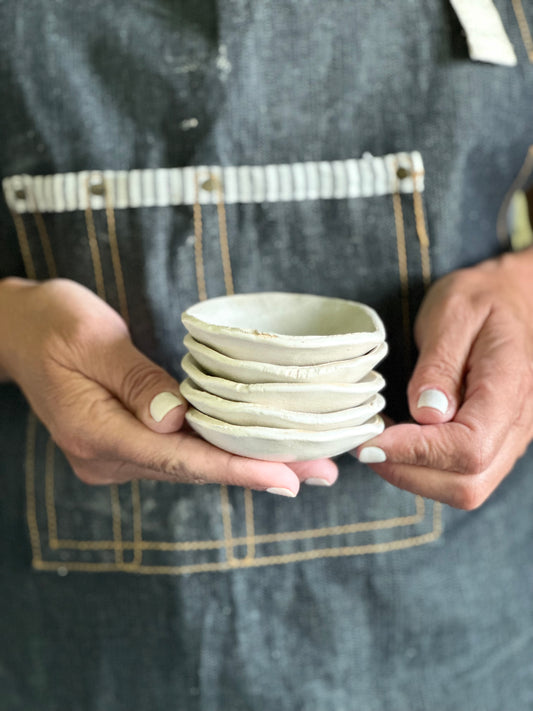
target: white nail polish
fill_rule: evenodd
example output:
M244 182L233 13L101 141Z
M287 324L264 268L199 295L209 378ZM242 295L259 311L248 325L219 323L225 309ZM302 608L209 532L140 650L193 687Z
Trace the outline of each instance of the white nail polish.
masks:
M168 392L162 392L155 396L150 403L150 413L153 419L157 422L161 422L168 413L175 408L185 404L185 400L181 396Z
M359 454L358 458L360 462L365 463L381 463L386 461L387 459L386 453L379 447L370 446L362 449Z
M448 399L444 393L435 389L426 389L420 395L417 404L417 408L431 408L436 410L443 414L447 412L449 405Z
M332 482L322 478L312 477L305 479L304 483L308 485L315 486L324 486L328 487L332 485Z
M292 491L288 489L275 487L272 487L265 490L269 493L273 494L292 498L296 497L296 494L292 492Z

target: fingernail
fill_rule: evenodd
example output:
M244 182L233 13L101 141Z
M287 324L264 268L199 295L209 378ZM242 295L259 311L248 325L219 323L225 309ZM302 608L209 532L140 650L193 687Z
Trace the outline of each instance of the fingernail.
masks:
M361 463L378 463L385 462L387 459L386 453L379 447L370 446L362 449L359 454L358 459Z
M311 477L306 479L305 479L304 483L308 485L315 486L324 486L328 487L332 485L332 482L322 478Z
M435 389L427 389L422 392L418 399L417 406L419 408L425 407L434 409L444 414L446 413L449 406L448 399L444 393Z
M157 422L161 422L168 413L175 408L185 404L185 400L181 396L168 392L162 392L155 396L150 403L150 413L153 419Z
M273 488L268 488L266 491L269 493L273 494L292 498L297 497L295 493L288 489L275 487L271 487Z

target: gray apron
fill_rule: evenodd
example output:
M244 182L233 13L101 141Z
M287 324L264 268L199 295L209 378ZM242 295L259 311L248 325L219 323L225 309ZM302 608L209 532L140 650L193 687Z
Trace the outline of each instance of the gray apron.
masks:
M1 172L5 197L0 203L0 276L67 277L90 287L128 319L135 345L180 380L183 351L180 312L199 299L234 292L277 290L319 293L363 301L377 309L385 322L391 349L383 368L389 414L407 417L405 387L416 356L410 333L420 300L432 280L454 269L479 262L505 250L505 208L510 188L529 181L528 169L521 170L533 140L532 5L504 0L496 2L517 57L514 68L471 61L459 22L445 0L384 3L373 0L227 0L55 3L4 0L0 7ZM393 488L351 457L339 457L340 481L329 490L304 487L295 501L221 486L196 487L144 481L94 489L81 483L15 386L0 386L0 636L0 711L113 709L240 710L489 711L533 709L532 452L525 456L483 508L467 514Z

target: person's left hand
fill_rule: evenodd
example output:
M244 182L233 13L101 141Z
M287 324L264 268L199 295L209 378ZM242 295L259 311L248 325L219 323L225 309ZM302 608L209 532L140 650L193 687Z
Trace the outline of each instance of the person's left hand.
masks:
M485 262L476 267L455 272L436 282L426 296L415 324L415 337L419 350L419 358L408 388L409 407L416 424L393 425L355 451L360 461L369 463L380 476L399 488L466 510L478 508L495 489L525 451L533 437L533 249Z

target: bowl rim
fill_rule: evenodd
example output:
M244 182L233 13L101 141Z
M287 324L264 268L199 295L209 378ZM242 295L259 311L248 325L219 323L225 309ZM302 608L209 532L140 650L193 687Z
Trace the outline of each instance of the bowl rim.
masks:
M183 344L194 357L194 349L215 360L219 360L223 364L229 367L233 365L251 369L258 372L263 372L284 377L288 371L293 372L297 371L303 374L317 372L328 373L338 370L349 369L368 360L372 360L378 355L376 365L388 355L389 350L387 341L383 341L374 345L364 354L341 360L330 361L322 364L298 365L285 365L277 364L266 361L255 361L233 357L218 351L213 347L197 340L191 333L187 333L183 340ZM304 376L301 381L306 381Z
M373 432L375 427L379 425L379 432L372 436L377 436L384 430L385 424L383 418L377 414L364 423L352 427L318 431L270 427L234 425L205 414L193 407L188 410L186 414L187 422L191 416L194 419L207 420L205 426L224 434L239 438L250 438L254 437L258 439L290 441L298 440L303 441L316 441L324 443L352 436L360 435L365 433L365 428ZM248 434L244 434L245 429Z
M221 296L195 303L182 312L181 319L185 327L190 331L190 326L213 335L224 335L248 341L276 341L277 345L300 349L307 348L315 348L358 343L369 341L372 345L376 345L385 340L386 335L384 326L377 312L371 307L363 303L337 297L303 293L272 291L243 293ZM244 300L259 296L272 299L280 298L300 297L307 300L320 300L348 304L363 311L369 316L376 327L374 331L360 331L340 334L318 335L290 335L267 331L260 331L253 329L245 329L234 326L217 325L198 317L193 311L202 309L205 305L226 300Z
M220 403L221 408L225 407L231 411L239 411L258 415L262 413L267 416L272 416L305 425L306 421L311 422L318 417L325 422L331 422L343 418L347 419L354 416L366 407L376 407L372 404L378 401L377 409L373 414L369 415L369 419L383 410L386 403L384 396L379 393L370 396L368 400L356 406L324 413L314 413L303 411L295 411L276 408L256 403L241 401L229 400L213 393L208 392L197 385L190 378L186 378L180 385L181 392L191 405L194 408L202 412L200 408L188 400L186 393L191 389L198 393L199 401L203 398L216 404Z
M356 383L330 383L301 381L303 382L286 382L282 383L270 382L246 383L238 382L205 373L196 362L190 353L186 353L181 362L181 367L193 381L194 377L190 371L198 373L209 382L218 381L223 386L236 392L242 391L252 393L256 391L278 393L296 393L318 391L328 391L332 393L358 393L368 391L372 393L378 392L385 387L385 380L381 374L373 370Z

